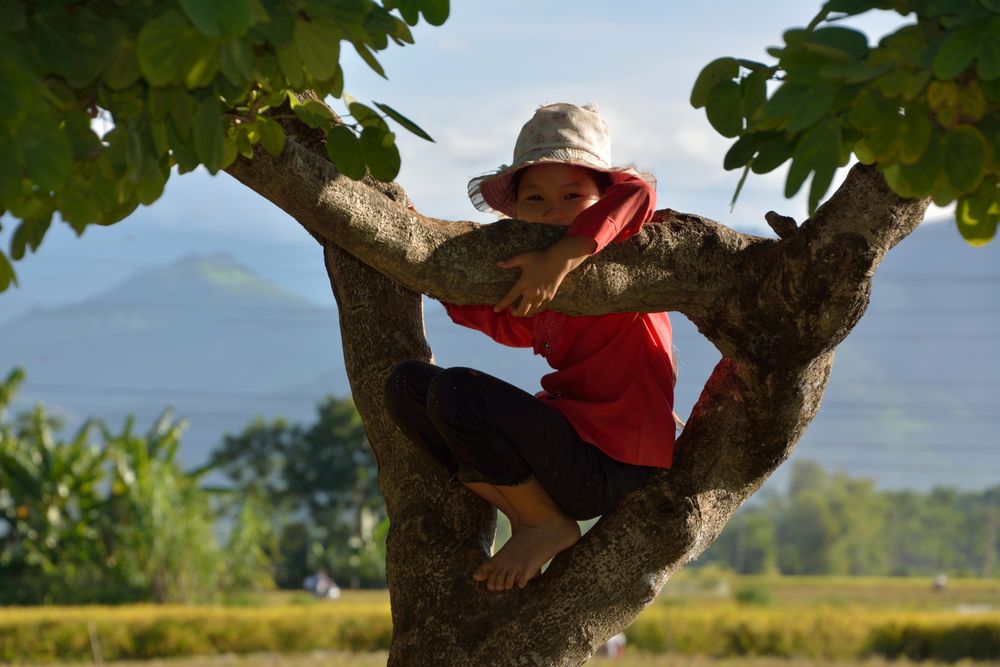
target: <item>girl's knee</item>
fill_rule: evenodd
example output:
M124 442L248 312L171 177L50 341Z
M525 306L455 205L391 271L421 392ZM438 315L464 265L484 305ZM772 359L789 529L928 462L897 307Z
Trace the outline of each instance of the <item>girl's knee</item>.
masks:
M424 395L431 378L441 370L431 364L415 359L403 361L395 366L389 374L384 385L384 400L387 410L392 414L397 414L400 408L407 400L412 401L420 395Z
M427 400L428 414L435 418L441 418L445 420L454 422L460 415L467 413L467 408L476 394L474 378L481 375L478 371L463 367L454 367L443 370L432 379L428 387Z

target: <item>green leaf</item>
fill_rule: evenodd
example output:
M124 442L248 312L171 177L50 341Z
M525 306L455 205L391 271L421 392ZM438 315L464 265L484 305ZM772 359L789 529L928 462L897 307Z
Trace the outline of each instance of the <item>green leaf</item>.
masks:
M15 270L3 252L0 250L0 292L5 291L11 284L18 285Z
M305 81L302 62L296 45L290 46L276 47L276 55L280 68L290 87L294 89L301 89Z
M186 46L186 56L181 66L181 71L185 85L189 89L194 89L206 86L211 83L219 69L219 50L217 41L212 38L195 33L188 35Z
M810 171L814 171L825 179L828 172L831 176L839 161L840 143L840 131L835 119L829 118L823 122L818 123L802 135L793 151L793 161L786 180L785 196L790 198L796 194ZM825 192L825 188L816 197L816 201ZM811 202L814 196L810 195Z
M339 47L342 34L332 22L322 19L310 22L299 19L295 23L295 45L302 63L314 78L324 81L333 75L339 60Z
M333 114L327 106L315 100L308 100L304 103L300 103L296 100L291 104L291 108L298 118L311 127L328 131L336 120Z
M934 74L938 79L945 80L953 79L965 70L971 63L979 49L981 41L981 32L976 28L966 28L952 33L944 40L934 58L932 67Z
M333 127L327 135L326 148L328 157L337 169L344 175L354 180L360 180L365 175L365 162L359 138L348 128L342 125L338 125Z
M379 181L390 182L397 176L400 168L400 155L394 141L395 137L393 133L384 130L380 128L367 127L361 132L360 143L364 159L372 176Z
M976 201L977 197L967 197L959 200L956 210L956 221L958 229L965 240L974 246L984 245L990 241L996 236L997 226L1000 221L1000 202L996 201L983 205ZM992 190L997 191L997 187L993 186Z
M724 81L715 87L708 96L705 107L708 119L712 126L724 137L735 137L743 130L742 102L740 86L734 81Z
M987 80L993 80L1000 76L1000 40L994 39L983 39L977 53L977 72L980 79Z
M169 10L145 25L139 33L136 49L140 69L149 83L155 86L162 86L177 81L181 70L188 58L188 39L189 27L184 17L174 10Z
M256 20L254 6L251 0L221 0L219 7L219 20L226 33L232 38L240 38L255 24Z
M289 45L294 40L295 20L292 5L284 0L260 0L268 16L269 20L262 18L258 28L272 44L277 47Z
M779 135L774 132L757 132L745 134L738 139L728 151L724 159L724 168L727 170L732 170L749 164L754 155L761 146L765 143L772 140Z
M223 164L223 132L219 105L216 100L209 98L199 104L194 120L193 135L195 152L198 158L206 167L211 174L215 174Z
M0 126L0 176L0 210L5 210L12 201L21 194L21 166L18 158L15 144L13 139L5 127Z
M932 133L926 148L919 160L911 164L900 164L901 175L912 185L913 192L904 196L924 196L931 193L944 169L944 158L941 145L937 137Z
M439 26L445 23L449 15L449 0L419 0L420 10L428 24L435 26Z
M354 119L358 123L365 127L371 127L381 129L388 132L389 129L383 118L375 111L369 107L356 101L353 97L345 94L344 99L347 103L350 114Z
M94 132L88 114L80 110L64 116L64 129L70 142L73 159L79 161L89 161L97 159L103 151L103 144Z
M823 9L830 12L842 13L849 16L863 13L872 9L872 3L868 0L830 0L823 5Z
M386 0L383 4L387 10L398 9L405 22L411 26L415 26L419 20L419 16L420 4L419 0Z
M945 133L942 144L944 155L944 161L949 180L959 193L969 192L974 189L983 175L988 153L991 147L979 130L968 124L951 129Z
M215 0L179 0L180 5L184 12L198 30L210 36L219 36L221 32L219 12L223 9L220 3Z
M129 87L139 79L141 75L136 50L136 42L130 38L124 38L119 43L104 72L104 82L112 89L119 90Z
M925 108L920 109L914 109L903 118L900 127L900 133L897 140L899 144L899 160L904 164L911 164L917 161L923 154L930 142L933 126L929 116L929 111Z
M844 60L848 59L855 60L864 59L868 53L868 42L865 34L853 29L833 26L818 29L805 35L800 43L802 47L815 53Z
M283 151L285 140L285 134L283 129L280 124L265 116L258 116L256 122L256 127L261 142L266 150L272 155L276 156L280 155Z
M15 135L21 161L29 177L43 190L56 190L67 180L72 169L72 154L69 140L60 129L58 124L49 114L36 114L25 117Z
M229 81L235 85L243 85L253 77L254 69L254 57L251 47L246 41L238 40L230 40L221 50L221 67L223 73Z
M897 106L885 98L875 90L865 90L856 98L850 110L850 121L856 128L866 131L876 131L885 126L898 123L899 117Z
M766 100L767 95L766 88L766 84L770 76L768 71L762 70L754 72L743 78L740 82L741 94L743 102L743 114L749 124L758 110L762 107Z
M726 81L731 81L739 75L739 65L735 58L729 57L714 60L704 67L698 75L691 93L690 102L695 109L705 106L709 95L715 87Z
M33 252L37 250L41 243L51 223L51 215L45 219L39 220L26 219L19 225L12 238L11 243L11 257L15 260L21 260L24 256L27 248L30 247Z
M808 127L830 110L835 97L833 89L827 86L820 87L794 83L786 83L779 87L764 106L762 112L764 117L778 120L787 119L786 126L789 131L797 132Z
M767 173L775 169L789 159L792 154L793 147L782 135L778 135L773 138L760 145L756 155L751 164L752 171L756 174L762 174Z
M358 54L366 63L369 67L383 78L387 78L383 68L369 48L364 44L360 42L352 42L353 46Z
M376 102L374 102L375 106L406 129L417 136L433 143L435 141L422 129L412 121L391 107L387 105Z
M746 165L739 180L730 203L730 212L732 212L748 176L750 172L750 167Z
M18 31L23 29L26 25L24 9L24 5L22 0L0 0L0 30L13 31Z

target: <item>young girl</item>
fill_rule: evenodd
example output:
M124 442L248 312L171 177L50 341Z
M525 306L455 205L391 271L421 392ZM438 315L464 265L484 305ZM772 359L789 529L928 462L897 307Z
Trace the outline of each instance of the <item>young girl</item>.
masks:
M534 396L487 374L467 368L444 369L414 359L401 364L389 375L385 395L387 409L402 431L427 448L456 479L510 517L512 536L502 549L472 573L492 591L525 586L545 562L580 539L578 522L611 511L626 494L643 484L656 469L670 467L674 445L673 390L675 377L671 355L671 327L666 313L624 313L575 318L545 309L567 273L611 242L632 237L653 214L655 202L652 177L629 168L611 167L608 127L593 105L554 104L540 107L522 129L515 144L513 164L469 182L469 195L477 208L524 221L567 226L565 236L548 248L497 262L501 268L520 268L520 278L496 306L443 304L454 322L480 330L504 345L534 348L556 371L541 378L542 390Z

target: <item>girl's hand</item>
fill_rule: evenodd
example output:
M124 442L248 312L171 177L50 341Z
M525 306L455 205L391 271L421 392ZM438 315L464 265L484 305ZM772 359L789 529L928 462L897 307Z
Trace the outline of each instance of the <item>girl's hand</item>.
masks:
M519 279L511 289L495 307L495 312L500 312L521 298L519 303L511 309L512 315L519 317L530 317L546 310L566 275L591 254L596 245L593 239L582 237L565 237L546 250L529 252L497 262L497 266L505 269L520 268L521 272Z

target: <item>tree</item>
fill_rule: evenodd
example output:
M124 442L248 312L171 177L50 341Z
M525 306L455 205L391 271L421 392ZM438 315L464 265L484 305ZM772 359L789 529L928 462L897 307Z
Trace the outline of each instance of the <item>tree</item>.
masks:
M225 435L222 445L212 453L211 463L233 481L240 494L260 496L270 509L273 529L280 534L276 582L285 587L300 587L304 578L318 569L324 569L341 583L384 585L384 556L376 531L385 518L385 509L377 485L377 469L360 418L352 400L327 396L317 407L317 421L310 426L291 425L279 417L269 424L260 418L247 425L238 435Z
M288 107L273 107L270 87L254 111L268 107L285 138L281 152L243 151L224 169L290 214L321 244L339 311L351 388L379 465L379 481L391 521L387 563L394 627L390 664L579 664L651 602L667 578L712 543L736 508L785 460L819 407L837 346L866 311L873 273L886 253L920 223L933 191L939 202L959 198L960 224L976 228L975 239L989 238L996 221L996 157L976 138L996 122L995 53L987 37L999 10L993 0L920 0L888 2L833 0L807 29L786 36L788 54L772 69L739 59L698 80L695 103L704 95L711 115L732 104L723 125L727 136L741 135L728 164L760 171L793 158L793 193L811 173L815 212L802 224L770 212L766 217L780 238L767 239L741 234L697 215L664 210L633 240L602 252L567 278L551 307L567 314L676 310L688 316L722 353L678 442L675 466L626 499L526 590L494 595L473 584L469 574L489 551L496 514L463 487L447 484L445 474L396 430L381 406L381 387L390 369L403 359L432 357L423 334L420 294L458 303L496 303L511 282L492 261L552 243L561 231L508 220L489 226L429 219L414 210L400 186L375 180L386 175L377 158L365 178L340 149L339 118L321 109L323 93L293 95ZM935 190L941 170L921 169L898 179L891 170L896 154L919 160L924 115L934 132L947 106L965 126L965 102L924 108L904 106L907 132L891 134L900 110L866 94L875 109L870 120L851 95L891 86L879 78L891 68L831 86L822 79L837 66L866 65L876 54L922 77L927 62L942 63L920 84L907 78L906 92L927 96L934 82L957 82L945 99L964 99L973 80L983 99L981 119L932 145L942 149L951 199ZM876 7L918 14L915 48L871 50L823 22ZM869 164L854 166L840 189L819 206L832 167L846 163L852 151ZM162 159L184 166L186 143L169 138ZM444 3L412 0L390 3L404 13ZM183 63L172 74L198 86L202 74ZM208 105L197 112L212 138L220 134ZM359 139L381 155L385 131ZM350 108L355 121L367 128L382 122ZM869 141L884 134L893 138L885 154ZM800 85L797 105L774 101L790 95ZM766 79L784 80L769 98ZM319 3L302 1L305 17ZM213 141L208 144L223 153L229 145ZM210 151L212 167L224 162Z

